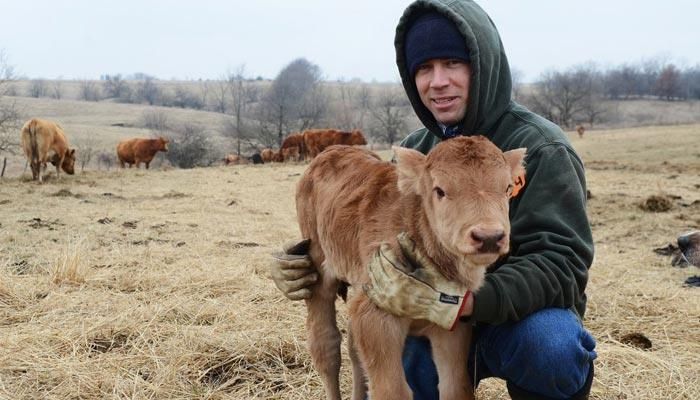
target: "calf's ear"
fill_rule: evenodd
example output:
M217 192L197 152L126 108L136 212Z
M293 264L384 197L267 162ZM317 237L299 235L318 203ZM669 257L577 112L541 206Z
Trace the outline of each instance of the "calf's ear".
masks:
M419 181L420 175L424 168L424 164L426 156L416 150L395 146L392 147L395 154L395 158L397 162L398 182L399 190L403 193L419 193Z
M525 172L524 160L526 153L527 148L518 148L504 153L505 158L507 163L511 169L512 175L513 177L524 176Z

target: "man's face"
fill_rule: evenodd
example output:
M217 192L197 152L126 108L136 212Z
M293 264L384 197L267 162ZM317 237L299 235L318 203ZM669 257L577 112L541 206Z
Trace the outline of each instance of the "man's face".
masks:
M415 81L419 95L423 103L431 112L436 120L446 126L454 125L462 120L466 113L471 74L470 64L460 60L450 59L431 59L420 65L415 73Z

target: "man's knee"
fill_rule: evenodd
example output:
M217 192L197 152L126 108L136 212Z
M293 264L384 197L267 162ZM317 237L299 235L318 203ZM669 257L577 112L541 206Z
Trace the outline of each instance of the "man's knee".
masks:
M496 376L500 376L522 388L556 398L565 397L577 392L585 383L589 372L591 362L596 356L594 350L595 342L572 312L562 309L546 309L533 314L520 322L503 326L489 327L486 332L484 345L491 349L482 352L483 359Z

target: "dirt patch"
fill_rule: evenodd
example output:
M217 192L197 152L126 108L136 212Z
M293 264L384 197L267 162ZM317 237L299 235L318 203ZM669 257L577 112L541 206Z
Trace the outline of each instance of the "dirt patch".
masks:
M639 204L639 207L643 210L649 212L665 212L671 210L673 207L673 202L671 196L661 195L652 195Z
M51 221L47 220L43 220L37 217L30 220L21 220L18 222L27 222L29 227L36 229L46 228L49 230L55 230L59 226L65 226L65 224L60 223L58 219Z
M57 197L66 197L81 198L84 196L79 194L74 194L68 189L60 189L59 191L50 195L50 196Z
M641 349L646 350L652 350L652 344L651 340L647 338L644 334L636 332L626 334L620 337L619 341L622 343Z

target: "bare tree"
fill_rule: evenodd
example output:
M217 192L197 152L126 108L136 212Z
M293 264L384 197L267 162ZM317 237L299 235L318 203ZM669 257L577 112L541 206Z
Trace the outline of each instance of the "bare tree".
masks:
M34 79L30 81L28 89L28 93L29 97L37 98L46 96L48 91L48 86L47 82L43 79Z
M143 79L138 82L136 92L136 101L140 103L145 102L150 105L158 104L162 96L162 93L155 81L155 78L147 75L143 75Z
M80 99L87 101L95 101L95 102L100 100L100 90L96 82L91 80L85 80L81 81L80 86Z
M226 113L227 107L227 100L228 88L227 77L223 76L217 81L215 83L212 88L212 94L214 101L214 111L221 113Z
M308 115L314 115L314 119L318 119L318 114L313 113L320 110L314 107L318 105L317 101L308 98L318 96L322 91L316 90L321 80L321 69L302 57L293 61L281 70L264 96L258 115L258 119L261 123L261 128L263 135L275 134L277 138L277 145L281 144L284 137L292 131L309 122ZM307 118L301 119L302 109L307 114Z
M51 88L50 97L54 99L59 100L63 97L63 86L62 88L63 81L59 78L60 79L53 80L51 84Z
M22 121L21 113L15 101L11 101L6 96L15 79L13 66L10 65L4 50L0 49L0 154L5 153L16 154L19 148L19 131ZM4 174L6 162L6 157L3 157L2 169L0 173L1 178Z
M80 151L77 151L77 160L81 168L81 172L85 172L84 171L85 166L89 164L97 152L97 139L93 136L89 136L76 141L76 145Z
M675 98L679 98L683 97L683 93L681 85L681 72L675 65L670 64L662 69L655 82L653 88L655 96L656 95L667 100L672 100Z
M377 139L390 144L390 145L400 139L401 135L405 134L406 124L406 118L410 111L410 105L403 90L399 86L385 88L375 100L369 109L374 121L371 131L372 136Z
M596 78L596 73L594 68L590 66L579 66L564 72L551 71L543 74L534 92L528 99L529 105L532 109L564 127L571 128L578 117L583 111L585 104L596 98L594 82Z
M188 89L182 85L177 85L175 89L175 95L173 101L173 106L183 108L189 108L198 110L203 108L204 106L199 97L194 94Z
M524 85L523 81L524 75L523 71L512 67L511 71L512 87L512 98L517 101L519 101L523 94L523 89Z
M164 155L172 164L181 168L193 168L199 166L208 166L220 159L222 155L217 150L210 138L211 136L206 133L202 127L194 124L187 123L174 129L172 134L169 136L170 142L168 148L168 152Z
M200 99L204 109L207 109L210 89L210 84L208 80L201 80L200 78L199 82L200 94Z
M245 77L245 65L240 65L233 71L228 72L226 78L228 89L232 102L232 107L231 114L233 118L225 120L223 129L224 135L231 138L235 141L236 153L240 156L242 144L250 138L251 134L251 130L244 118L244 114L248 111L250 105L257 100L258 92Z
M106 75L103 82L102 87L104 93L107 98L114 98L120 101L127 102L131 95L131 89L127 81L122 78L121 74L114 75Z

